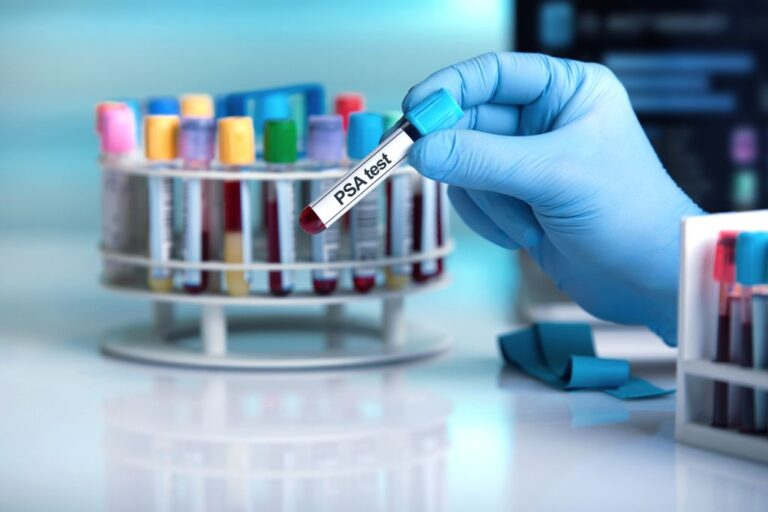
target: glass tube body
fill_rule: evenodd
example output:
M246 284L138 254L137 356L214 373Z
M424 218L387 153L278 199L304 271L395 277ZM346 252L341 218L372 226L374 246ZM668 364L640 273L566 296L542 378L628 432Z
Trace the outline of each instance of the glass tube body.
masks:
M266 181L266 205L267 243L268 261L275 263L290 263L295 262L295 196L293 180ZM272 295L283 296L291 293L294 287L294 276L292 270L269 271L269 288ZM270 172L289 172L293 170L293 164L287 164L269 163L266 169Z

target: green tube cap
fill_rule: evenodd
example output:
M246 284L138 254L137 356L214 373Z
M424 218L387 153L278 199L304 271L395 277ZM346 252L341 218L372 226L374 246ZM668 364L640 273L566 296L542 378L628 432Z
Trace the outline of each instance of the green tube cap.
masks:
M399 120L403 117L402 113L399 111L388 111L382 114L384 122L384 130L386 131L396 125Z
M264 127L264 160L271 163L294 163L297 159L297 128L294 120L284 119L266 120Z

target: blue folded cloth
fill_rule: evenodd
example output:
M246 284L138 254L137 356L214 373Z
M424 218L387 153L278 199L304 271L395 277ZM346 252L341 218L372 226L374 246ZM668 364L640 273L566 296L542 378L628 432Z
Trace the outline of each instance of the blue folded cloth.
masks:
M667 390L658 387L645 380L631 376L629 363L625 360L600 358L596 355L590 326L586 324L556 323L540 323L499 337L499 344L502 355L506 362L516 366L528 375L556 388L566 390L588 389L601 391L623 400L649 398L673 393L675 389Z

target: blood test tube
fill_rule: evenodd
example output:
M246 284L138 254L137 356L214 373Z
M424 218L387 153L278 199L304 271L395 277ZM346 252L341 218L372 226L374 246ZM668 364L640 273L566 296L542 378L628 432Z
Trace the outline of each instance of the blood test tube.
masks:
M180 141L180 151L184 169L192 172L210 169L215 151L215 122L213 118L213 102L209 95L184 95L181 103L183 116L181 124ZM209 259L210 232L208 188L209 182L202 182L198 179L187 179L184 183L185 200L184 205L184 256L186 261L198 263ZM183 275L184 289L191 293L202 293L208 286L210 272L205 272L198 269L186 269Z
M102 188L102 244L107 250L122 251L129 251L131 242L130 221L130 209L131 187L130 176L119 171L120 168L133 164L136 160L135 120L129 107L125 104L113 102L102 102L97 107L97 132L100 137L101 161L104 168ZM106 279L111 282L120 281L131 278L130 274L124 267L112 262L106 262L104 268Z
M355 92L350 92L348 93L341 93L335 97L334 107L335 113L341 116L344 131L348 130L350 115L356 112L360 112L365 110L365 99L363 95Z
M311 168L320 173L340 169L344 155L344 132L342 126L342 118L338 115L319 115L309 117L309 133L307 153ZM338 260L340 243L340 228L338 224L311 238L311 251L312 261L326 263ZM326 295L331 293L336 289L339 271L335 269L316 269L311 272L314 291L321 295ZM309 182L310 196L315 197L328 190L335 182L334 178L313 180Z
M752 285L752 346L753 368L761 370L768 370L768 232L759 232L753 234L748 250L750 254L745 256L750 260L748 272L751 276L747 279ZM755 432L762 433L768 431L768 392L756 389L754 397Z
M374 260L378 258L380 253L379 196L375 193L371 193L358 202L351 210L350 217L350 232L353 258L357 260ZM383 134L383 120L380 115L369 113L355 113L350 116L348 134L348 151L350 159L357 160L364 158L377 146ZM376 269L372 267L355 267L352 272L354 286L357 291L363 293L367 292L374 287L376 280Z
M765 362L765 314L764 303L768 289L765 285L768 262L768 232L744 232L739 234L736 243L736 280L742 287L741 327L742 333L742 349L740 365L749 368L761 368ZM765 394L749 387L740 387L741 409L740 430L745 433L757 433L766 431L765 412Z
M224 184L224 263L250 263L252 259L250 197L248 183L243 180L227 180ZM229 171L239 171L254 162L255 148L255 139L252 121L249 117L239 116L219 119L218 128L219 161ZM248 271L235 270L226 272L226 285L228 294L235 296L245 296L250 292Z
M343 176L336 182L332 188L309 205L302 211L300 222L302 229L309 234L318 234L329 227L384 182L391 172L405 161L409 150L413 143L421 137L434 131L451 127L464 115L462 109L445 89L440 89L427 97L408 112L370 153L363 157ZM350 158L353 152L349 149Z
M414 251L424 253L434 251L438 244L439 223L438 206L440 187L439 183L421 176L415 178L416 184L413 198L414 240ZM422 283L437 275L439 270L437 259L427 259L414 263L412 277L415 282Z
M121 193L123 200L127 202L129 223L120 230L130 239L128 251L134 254L143 253L148 246L148 202L148 182L146 177L135 175L128 175L124 181L128 182L128 193ZM133 154L137 162L144 160L143 139L143 132L144 126L141 102L134 98L117 98L109 101L119 103L128 106L132 114L135 131L134 135L135 143Z
M738 232L732 231L724 231L720 233L716 248L713 276L715 281L719 283L718 313L717 336L715 362L730 362L732 346L732 303L740 298L735 283L735 248ZM714 389L712 426L720 428L727 428L729 424L729 384L723 381L714 381Z
M162 263L171 259L173 229L173 199L172 182L170 178L155 176L149 176L149 252L153 263ZM179 157L178 142L180 120L177 115L150 115L145 117L145 156L153 168L159 170L173 168L174 162ZM173 282L171 270L161 264L150 267L148 282L150 289L159 292L168 292L172 290Z
M262 155L264 150L263 143L264 128L267 121L282 119L292 119L292 113L289 95L279 93L275 93L265 95L258 100L255 106L255 110L253 116L254 130L256 135L257 147L257 154ZM267 221L267 194L268 184L265 182L260 182L261 207L261 226L266 229Z
M267 182L267 243L268 261L278 263L295 263L295 197L293 180L276 180ZM297 131L295 121L287 119L267 121L264 126L264 156L269 172L287 173L292 171L297 158ZM269 271L269 286L272 295L281 296L289 294L294 288L294 278L292 270Z
M408 174L394 175L385 185L386 203L386 221L385 252L388 257L404 257L410 255L413 249L413 225L412 176ZM402 263L385 268L385 278L386 286L391 289L402 289L410 282L413 264ZM385 133L391 132L403 115L399 112L389 112L384 114L384 125Z
M448 239L450 216L449 210L448 187L447 183L438 182L437 211L437 247L441 249ZM444 258L437 259L437 275L443 274L444 266Z

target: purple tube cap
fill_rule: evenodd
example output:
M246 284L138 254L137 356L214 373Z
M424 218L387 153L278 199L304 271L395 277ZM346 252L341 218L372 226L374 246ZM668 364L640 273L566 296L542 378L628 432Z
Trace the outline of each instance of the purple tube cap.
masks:
M180 154L181 158L186 161L209 161L213 160L215 152L215 129L216 127L215 120L211 118L190 118L182 118L179 138Z
M327 162L335 162L343 160L345 137L342 116L333 114L334 115L313 115L309 117L308 141L307 150L307 157L312 160Z

